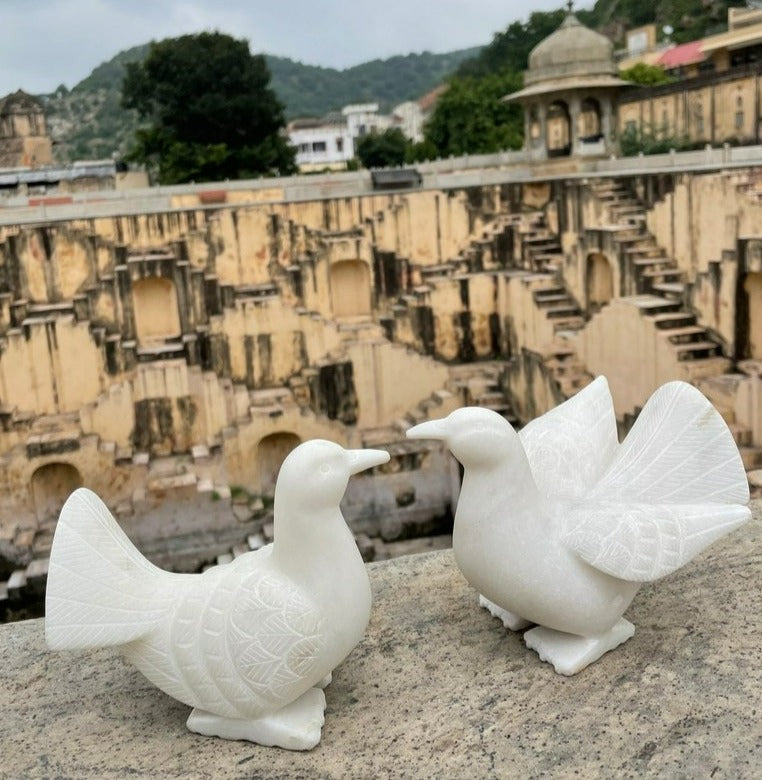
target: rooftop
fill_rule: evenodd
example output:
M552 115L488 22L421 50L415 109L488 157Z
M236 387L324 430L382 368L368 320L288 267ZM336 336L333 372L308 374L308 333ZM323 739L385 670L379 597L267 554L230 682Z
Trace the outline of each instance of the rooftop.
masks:
M157 690L113 650L53 655L44 646L42 620L0 626L0 700L6 702L0 727L3 760L1 772L10 777L147 777L268 778L578 776L583 777L642 776L739 778L756 776L762 759L762 730L758 710L762 695L762 557L759 553L762 502L753 505L754 519L674 575L642 588L626 616L637 626L634 638L573 678L562 678L476 604L476 595L459 574L450 551L412 556L369 566L375 607L365 639L338 669L326 692L328 704L321 745L305 754L194 736L184 726L189 710Z

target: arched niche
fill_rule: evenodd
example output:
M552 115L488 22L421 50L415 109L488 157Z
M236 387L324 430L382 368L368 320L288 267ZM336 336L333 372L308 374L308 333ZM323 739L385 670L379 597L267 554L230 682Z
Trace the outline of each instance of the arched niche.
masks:
M594 142L600 140L602 133L601 110L600 104L598 100L591 97L587 97L581 102L580 111L577 124L577 132L579 140L583 142Z
M331 297L333 314L335 318L360 317L369 317L372 311L371 302L371 284L369 267L365 262L358 260L344 260L331 265L330 275Z
M547 152L549 157L567 156L571 154L570 116L568 106L564 101L558 100L549 105L547 112L547 123L546 138Z
M84 483L78 470L70 464L62 462L52 462L37 468L31 476L31 489L36 516L39 524L48 522L57 518L64 503L70 494Z
M598 310L612 299L614 292L614 282L612 268L606 256L601 253L594 252L588 255L586 262L586 290L588 307L592 310Z
M133 302L137 337L139 343L156 342L178 337L181 331L176 292L172 281L165 278L151 277L133 282Z
M762 272L750 272L745 275L743 283L744 290L748 298L748 324L748 340L749 358L758 360L762 358Z
M277 476L281 466L287 455L297 446L301 443L301 439L295 434L290 432L277 432L264 437L258 442L256 460L258 470L257 479L261 494L274 495Z

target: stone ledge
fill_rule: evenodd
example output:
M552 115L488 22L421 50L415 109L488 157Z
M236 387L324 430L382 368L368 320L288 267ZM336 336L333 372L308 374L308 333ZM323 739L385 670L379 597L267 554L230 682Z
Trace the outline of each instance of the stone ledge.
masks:
M636 625L635 638L574 678L559 677L476 603L476 596L457 571L450 551L412 556L369 566L376 603L366 638L336 672L327 692L328 705L322 743L313 751L302 754L195 736L184 728L189 709L155 689L113 651L55 654L45 651L42 620L0 626L0 701L6 702L0 722L1 777L192 777L196 778L495 777L527 776L638 777L648 776L738 778L757 776L762 762L762 641L762 553L759 548L762 502L755 504L755 519L681 571L641 590L626 616Z

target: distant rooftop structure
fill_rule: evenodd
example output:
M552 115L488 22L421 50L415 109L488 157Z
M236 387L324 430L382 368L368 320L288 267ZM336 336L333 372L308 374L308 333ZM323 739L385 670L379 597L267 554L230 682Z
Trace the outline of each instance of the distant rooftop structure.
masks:
M52 164L52 143L48 136L44 112L41 102L21 89L0 99L0 167L12 167L23 166L32 167Z
M61 204L61 196L69 193L88 190L121 190L148 186L147 175L142 171L130 171L125 164L109 159L81 161L66 165L51 165L36 167L8 167L0 168L0 197L11 197L21 194L29 195L30 199L44 203L47 196L52 196L56 203Z
M614 60L612 43L608 38L586 27L570 12L558 29L534 47L528 57L528 68L524 75L524 88L502 98L506 102L520 104L524 109L524 148L533 160L561 156L599 156L611 154L614 150L613 128L614 102L618 91L631 85L619 77Z
M704 38L680 44L673 44L669 40L657 41L657 26L652 24L626 32L627 47L625 51L618 53L620 69L627 69L639 63L659 66L668 71L675 71L683 78L698 75L699 70L703 72L723 71L734 66L758 61L761 57L758 50L762 45L762 8L729 8L727 30Z

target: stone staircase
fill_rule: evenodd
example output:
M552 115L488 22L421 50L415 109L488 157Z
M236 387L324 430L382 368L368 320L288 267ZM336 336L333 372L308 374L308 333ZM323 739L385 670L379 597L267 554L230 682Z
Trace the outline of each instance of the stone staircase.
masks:
M618 245L625 282L624 295L652 294L660 295L670 300L685 302L684 273L657 243L655 238L646 228L646 209L624 184L615 179L593 179L588 186L603 206L609 223L618 227L614 240Z
M721 346L705 328L697 324L696 317L686 306L687 297L684 273L657 243L653 235L645 229L646 217L645 208L626 186L616 179L593 179L589 185L596 198L603 204L609 221L619 228L613 239L618 248L624 280L624 296L637 300L645 315L652 319L655 326L671 345L679 361L699 361L721 357Z
M757 397L762 389L760 376L762 372L762 365L757 361L740 361L737 373L725 373L697 380L696 385L712 403L726 422L738 446L745 468L750 472L762 469L762 446L754 442L754 435L750 426L749 416L754 417L754 409L743 415L747 421L742 420L739 411L739 396L745 395L753 408L757 406ZM762 484L758 476L753 480L750 474L750 482L756 490L757 497L762 496Z
M532 273L554 273L558 271L563 260L563 252L558 235L550 230L545 215L542 211L532 211L513 216L513 225L519 245L520 267Z

